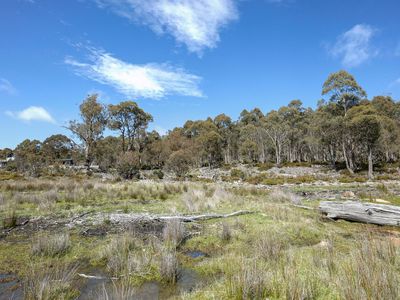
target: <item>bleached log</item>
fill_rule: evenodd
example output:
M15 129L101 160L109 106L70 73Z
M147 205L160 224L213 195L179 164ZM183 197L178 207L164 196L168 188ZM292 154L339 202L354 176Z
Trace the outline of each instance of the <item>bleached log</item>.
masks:
M350 221L381 225L400 226L400 207L391 205L378 204L372 203L365 203L354 201L337 202L335 201L321 201L319 207L320 212L332 219L342 219Z
M209 220L211 219L226 218L243 215L252 213L254 212L246 211L241 211L243 210L227 214L217 214L215 213L198 215L186 216L178 216L180 215L174 216L164 216L154 217L162 221L174 220L178 220L182 222L191 222Z

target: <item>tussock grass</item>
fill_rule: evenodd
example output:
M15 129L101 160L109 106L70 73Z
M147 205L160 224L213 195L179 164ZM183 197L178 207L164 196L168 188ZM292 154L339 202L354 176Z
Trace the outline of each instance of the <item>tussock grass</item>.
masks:
M34 255L45 256L59 256L65 254L69 249L71 245L69 232L62 233L50 235L42 233L35 237L33 241L32 248L32 252Z
M163 230L163 236L164 244L168 246L169 247L174 248L178 247L185 237L185 228L183 223L182 223L177 219L170 219L166 224Z
M76 274L77 269L77 265L71 266L56 265L49 267L41 264L39 265L31 265L26 278L23 283L24 295L24 299L31 300L65 299L72 299L78 296L79 292L72 288L72 282Z
M192 213L196 213L202 211L210 210L215 209L223 203L230 202L235 202L236 200L234 195L225 189L221 187L211 188L207 185L204 185L200 188L197 187L189 189L181 195L181 199L187 211Z
M135 288L130 284L129 280L124 279L117 281L113 281L112 288L107 288L103 283L102 287L99 292L96 293L95 298L95 299L102 300L126 300L135 299L135 293L136 295Z
M175 284L179 274L179 269L177 254L175 249L165 248L164 247L161 251L159 263L159 273L162 280L166 282L171 284Z
M225 287L227 295L229 299L267 299L270 292L272 282L271 281L271 275L264 266L253 260L241 258L239 270L235 271L231 274L229 276Z
M267 261L280 259L284 252L289 246L287 238L281 234L275 231L269 230L265 230L260 233L258 238L255 241L254 249L255 253L255 257L257 257Z
M302 202L301 201L300 197L295 194L290 192L291 191L287 191L280 189L273 189L269 195L268 194L268 199L273 202L278 203L284 203L286 202L295 204L299 204Z
M400 280L398 272L399 263L398 262L398 254L395 247L388 241L381 241L367 237L357 243L357 248L351 252L348 256L339 266L339 274L337 282L337 286L341 292L341 296L346 299L399 299L400 295Z
M221 225L221 240L226 241L227 241L231 240L233 233L232 234L232 229L230 224L226 222L223 222Z
M125 233L123 236L114 236L104 248L100 249L99 256L100 260L104 261L107 269L112 275L117 277L121 276L125 277L134 276L137 278L143 278L151 273L152 264L156 253L156 248L158 245L150 242L146 244L141 240L131 234Z

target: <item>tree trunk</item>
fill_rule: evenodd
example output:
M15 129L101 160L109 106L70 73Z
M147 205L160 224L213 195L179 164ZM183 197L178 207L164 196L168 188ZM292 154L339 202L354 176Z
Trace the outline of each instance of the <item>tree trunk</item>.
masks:
M400 207L396 206L370 203L364 203L353 201L338 202L332 201L324 201L320 203L319 208L320 212L324 214L329 218L334 219L342 219L350 221L365 223L375 224L379 225L400 226Z
M371 180L373 179L373 160L372 151L372 147L369 147L368 160L368 179Z
M354 172L351 166L350 167L349 157L348 159L346 148L345 143L343 140L342 145L343 154L345 161L347 170L351 173L349 174L354 174Z

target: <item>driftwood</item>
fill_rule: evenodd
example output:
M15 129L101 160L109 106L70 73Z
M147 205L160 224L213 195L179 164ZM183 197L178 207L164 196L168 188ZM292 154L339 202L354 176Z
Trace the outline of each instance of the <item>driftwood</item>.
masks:
M213 219L223 218L227 218L237 216L254 213L255 212L246 211L241 211L243 210L227 214L215 214L215 213L199 215L185 216L166 216L154 217L162 221L174 220L178 220L182 222L188 222L203 221Z
M321 213L325 214L328 218L335 219L342 219L350 221L381 225L400 226L400 207L391 205L378 204L372 203L363 203L355 201L336 202L332 201L324 201L320 202L319 209Z

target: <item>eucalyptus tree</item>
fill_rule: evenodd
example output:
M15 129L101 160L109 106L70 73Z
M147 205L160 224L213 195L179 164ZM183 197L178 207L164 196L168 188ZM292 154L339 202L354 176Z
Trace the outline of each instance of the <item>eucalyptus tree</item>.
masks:
M282 161L282 153L285 143L286 145L289 132L289 127L284 118L284 108L277 111L273 110L267 114L264 120L263 125L267 135L271 141L273 145L275 153L276 164L279 166Z
M125 101L115 105L110 104L108 107L108 111L109 115L108 125L111 130L117 130L121 133L122 148L123 152L130 151L139 150L140 146L140 139L142 138L149 123L153 121L153 117L149 114L139 107L137 103L133 101Z
M348 112L346 118L349 122L349 126L358 145L361 146L361 151L366 151L368 159L368 178L371 179L373 178L373 156L378 146L378 142L380 137L381 125L380 119L376 111L369 103L351 108Z
M53 163L61 159L68 159L72 158L75 145L71 139L64 135L60 134L56 134L49 137L44 140L42 144L42 151L45 158L48 163Z
M365 99L367 95L363 88L359 85L353 76L344 70L342 70L335 73L330 74L324 84L323 83L322 95L329 95L329 101L335 104L342 109L342 116L346 117L348 110L354 106L358 105L361 100ZM356 167L355 165L354 152L356 146L352 137L352 132L351 132L347 122L343 122L341 127L342 147L342 153L348 170L352 175Z
M234 158L237 158L237 151L238 133L236 124L232 122L232 119L228 116L224 114L220 114L214 118L213 122L217 126L219 135L221 136L221 146L223 154L224 163L230 164Z
M330 96L329 100L332 102L338 104L343 110L345 116L348 110L352 107L359 104L359 102L367 97L367 95L363 88L359 85L353 76L346 71L342 70L330 74L327 79L323 84L322 95L328 95Z
M79 121L76 120L70 121L69 125L67 128L83 142L84 146L84 150L86 163L88 169L89 169L94 157L95 150L97 142L102 138L107 122L106 112L102 104L98 102L98 94L92 94L85 99L80 106L80 114L81 120Z

